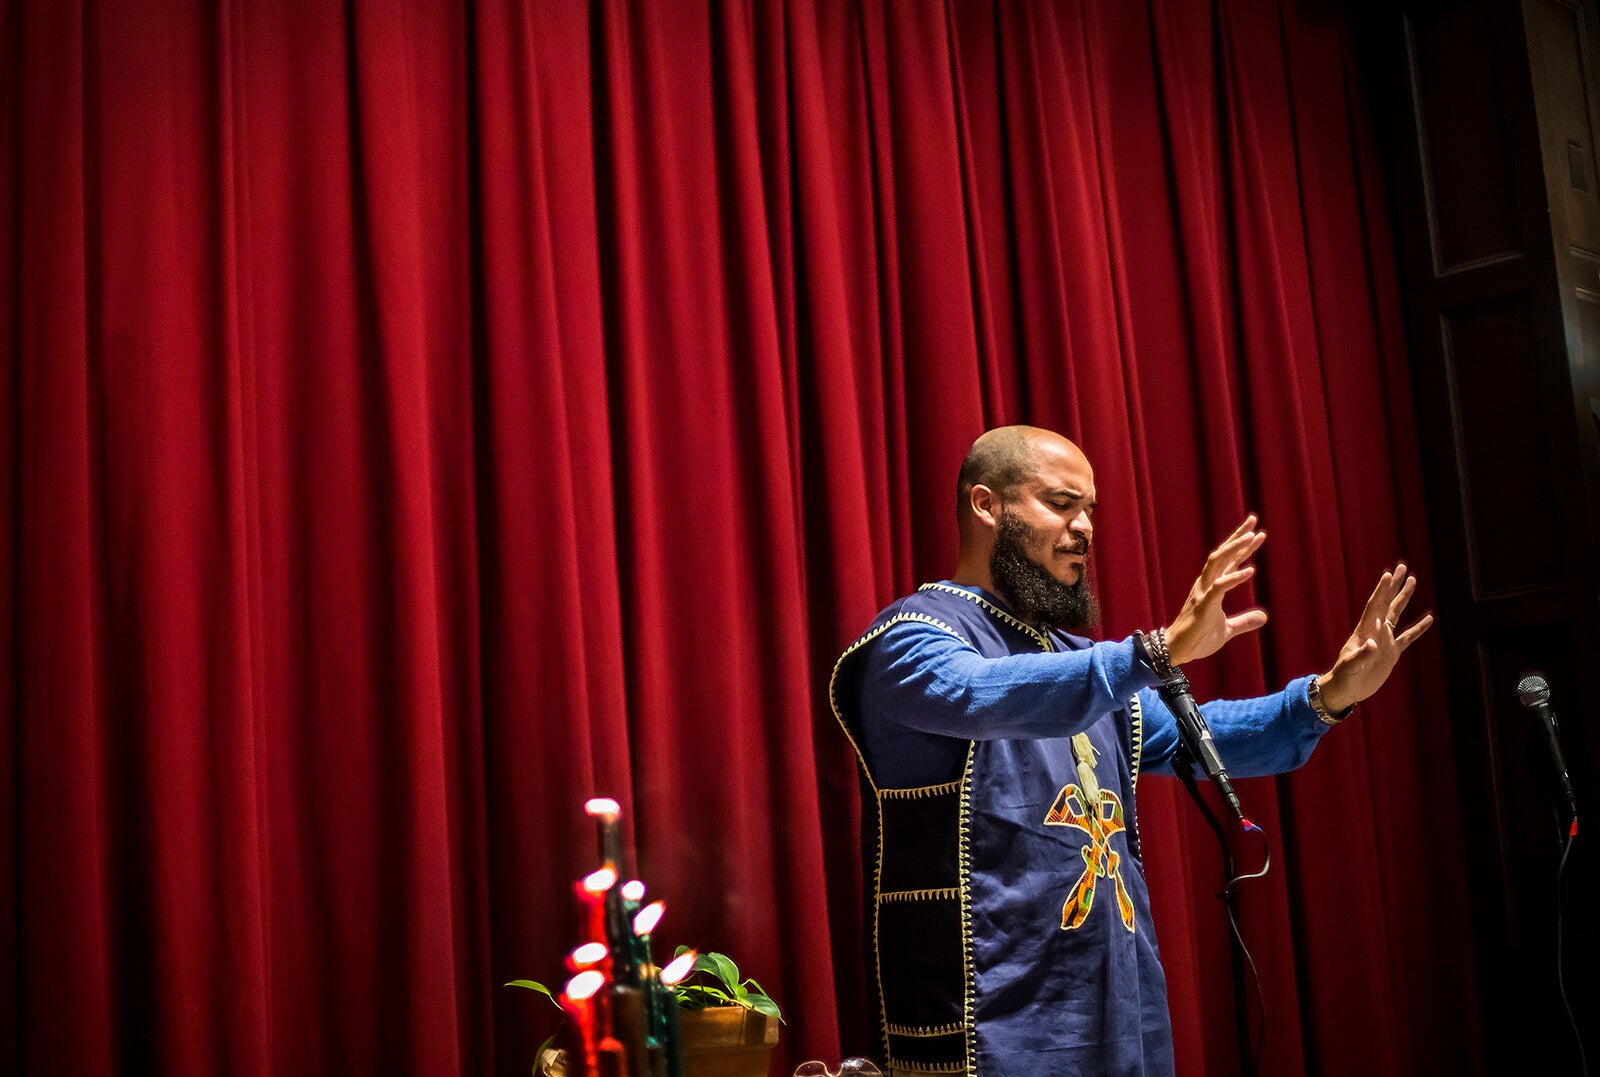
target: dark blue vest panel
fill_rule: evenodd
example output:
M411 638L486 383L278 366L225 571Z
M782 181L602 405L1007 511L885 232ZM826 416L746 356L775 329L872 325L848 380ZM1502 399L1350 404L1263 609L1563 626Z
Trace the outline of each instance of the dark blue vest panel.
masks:
M896 721L880 702L860 698L863 661L881 633L906 620L962 638L986 658L1087 646L1087 642L1058 632L1043 637L973 591L932 584L887 608L837 663L831 688L834 710L861 758L868 928L882 1014L879 1030L892 1071L909 1074L965 1073L990 1077L1171 1073L1173 1061L1166 997L1139 854L1134 793L1141 727L1136 704L1084 725L1063 714L1063 737L1034 740L971 740L921 734L944 782L914 789L883 789L863 748L866 723ZM1093 748L1094 786L1086 788L1068 734L1084 732Z

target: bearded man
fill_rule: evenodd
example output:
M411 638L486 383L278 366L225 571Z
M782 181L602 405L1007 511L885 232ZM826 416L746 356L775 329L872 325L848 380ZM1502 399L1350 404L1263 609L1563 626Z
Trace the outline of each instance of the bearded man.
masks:
M954 576L891 604L838 660L830 689L833 706L862 763L868 924L881 1018L879 1032L891 1074L1002 1077L1172 1073L1171 1025L1140 854L1134 786L1141 773L1171 773L1180 738L1170 713L1151 689L1170 668L1197 661L1267 622L1264 609L1226 613L1223 596L1253 576L1252 558L1267 537L1250 515L1210 556L1178 614L1165 626L1118 641L1093 642L1075 634L1098 620L1086 574L1096 500L1092 468L1079 448L1060 435L1029 426L989 430L971 447L958 477L959 562ZM1251 700L1209 702L1202 709L1233 776L1277 774L1304 764L1322 735L1385 682L1399 655L1433 623L1430 615L1396 629L1417 582L1402 564L1383 574L1358 623L1328 672L1291 681L1281 692Z

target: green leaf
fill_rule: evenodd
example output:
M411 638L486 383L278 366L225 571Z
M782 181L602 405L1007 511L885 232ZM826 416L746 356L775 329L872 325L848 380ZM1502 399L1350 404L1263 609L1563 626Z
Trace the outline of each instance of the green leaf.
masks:
M718 988L705 985L695 984L691 985L680 985L678 989L678 999L680 1008L697 1009L720 1003L732 1003L733 1001L728 994Z
M730 992L736 992L740 981L739 971L735 963L725 955L713 951L702 956L695 966L696 971L709 971L719 979Z
M527 979L518 979L508 982L503 986L514 986L532 990L542 993L551 1000L552 1004L559 1008L559 1002L551 990L541 983Z
M552 993L549 988L538 982L527 979L516 979L506 983L504 986L513 986L525 988L538 991L553 997Z
M753 993L749 995L748 1004L749 1008L757 1012L775 1017L782 1021L780 1009L772 999L764 994Z

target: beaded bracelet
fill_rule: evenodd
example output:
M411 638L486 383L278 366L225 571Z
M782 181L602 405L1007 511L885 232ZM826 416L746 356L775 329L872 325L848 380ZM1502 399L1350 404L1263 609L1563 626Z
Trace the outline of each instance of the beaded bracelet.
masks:
M1165 628L1158 628L1148 633L1140 631L1135 632L1135 638L1144 652L1147 661L1160 680L1167 681L1180 671L1172 664L1165 637Z

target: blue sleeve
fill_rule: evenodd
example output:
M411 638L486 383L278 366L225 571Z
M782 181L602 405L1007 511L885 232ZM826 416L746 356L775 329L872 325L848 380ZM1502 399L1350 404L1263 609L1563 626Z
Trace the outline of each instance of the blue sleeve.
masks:
M1307 689L1311 676L1293 680L1280 692L1252 699L1211 701L1201 706L1221 757L1233 778L1266 776L1293 770L1306 762L1322 735L1331 727L1318 719L1310 704ZM1175 720L1156 691L1144 688L1139 693L1143 725L1142 773L1173 774L1172 757L1179 743Z
M866 656L860 697L876 717L912 730L970 740L1064 737L1079 732L1104 715L1125 705L1137 690L1153 680L1153 673L1135 655L1132 640L1097 643L1080 650L984 658L969 642L935 626L918 621L905 621L888 628Z

